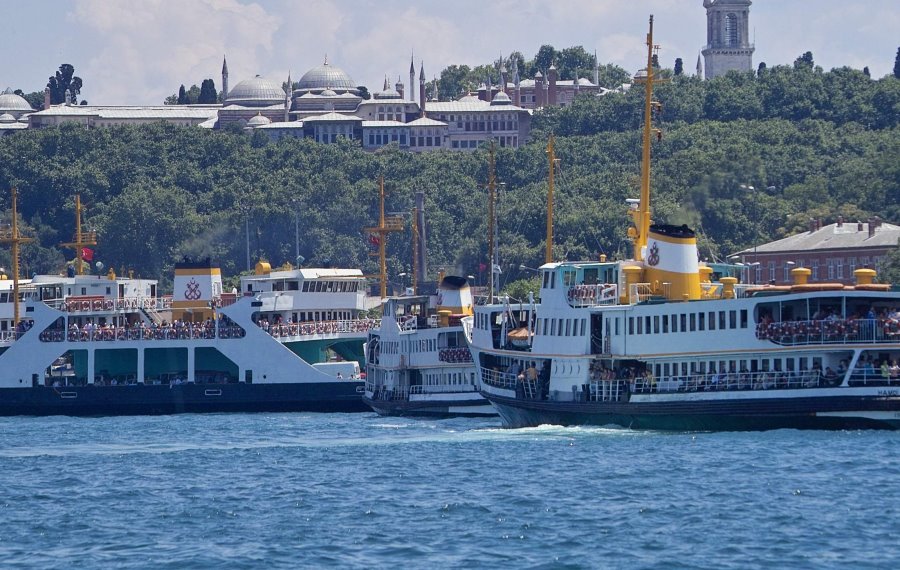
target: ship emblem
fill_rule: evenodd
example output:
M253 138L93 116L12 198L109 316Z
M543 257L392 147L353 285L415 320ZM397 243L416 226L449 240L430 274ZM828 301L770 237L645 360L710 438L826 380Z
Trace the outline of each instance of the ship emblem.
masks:
M187 284L185 295L186 300L199 300L202 296L200 289L200 284L196 282L193 277Z
M649 254L647 258L647 265L654 266L658 265L660 260L658 243L654 242L649 250Z

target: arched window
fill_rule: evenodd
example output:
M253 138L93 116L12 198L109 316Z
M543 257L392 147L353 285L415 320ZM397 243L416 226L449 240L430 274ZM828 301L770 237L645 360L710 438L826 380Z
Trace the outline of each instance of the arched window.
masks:
M739 41L738 20L737 15L733 13L730 13L725 16L724 40L726 46L735 46L739 45Z

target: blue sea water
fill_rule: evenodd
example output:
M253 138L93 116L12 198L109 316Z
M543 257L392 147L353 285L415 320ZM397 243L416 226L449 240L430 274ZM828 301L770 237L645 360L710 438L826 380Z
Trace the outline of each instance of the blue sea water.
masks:
M414 420L381 418L372 414L226 414L106 418L0 418L0 567L5 568L489 568L900 568L900 434L885 432L656 433L594 428L501 429L496 419Z

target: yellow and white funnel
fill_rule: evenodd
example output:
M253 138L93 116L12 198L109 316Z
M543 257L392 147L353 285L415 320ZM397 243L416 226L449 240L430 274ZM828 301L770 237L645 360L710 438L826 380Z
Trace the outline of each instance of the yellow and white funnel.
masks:
M470 316L473 315L473 301L470 288L466 279L462 277L452 276L446 276L441 280L438 290L438 310L449 311L449 314Z
M662 224L655 224L650 227L647 241L646 250L643 254L644 266L644 279L649 282L655 294L664 295L671 300L688 300L699 299L701 295L697 244L695 232L685 225L677 226Z
M200 262L183 261L175 264L175 272L173 288L172 319L200 322L212 316L213 312L210 302L222 295L222 281L220 268L215 266L208 259Z

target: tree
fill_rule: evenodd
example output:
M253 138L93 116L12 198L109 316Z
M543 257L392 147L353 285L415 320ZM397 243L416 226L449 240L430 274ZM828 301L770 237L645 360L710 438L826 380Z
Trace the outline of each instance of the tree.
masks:
M680 58L676 58L674 66L674 74L675 76L679 76L683 74L683 63L682 58L678 57Z
M532 75L538 71L540 71L545 74L547 69L553 64L557 57L557 53L553 46L544 44L540 47L530 67L533 70L531 74Z
M878 277L880 282L885 283L900 284L900 242L898 245L884 257L881 267L881 271Z
M794 62L794 68L797 70L805 69L811 71L814 69L814 61L812 52L808 51L802 55L797 58Z
M863 69L863 73L866 77L871 78L871 76L870 71L868 66L865 66Z
M371 95L366 86L361 85L356 88L359 90L359 94L362 98L363 100L367 100L371 99Z
M583 74L593 71L595 64L595 60L594 56L586 51L583 46L575 46L564 49L556 53L556 64L560 75L560 79L566 80L575 78L576 73Z
M200 104L215 104L217 101L218 95L213 79L206 79L202 81L199 95L197 101Z
M654 53L652 56L651 62L654 69L659 69L660 67L658 56L659 55Z
M184 105L188 104L187 96L185 86L182 84L179 89L177 99L177 105Z
M471 87L468 78L472 70L468 65L451 65L442 70L439 79L439 98L442 100L455 100L468 92ZM408 98L413 100L417 99L412 92Z
M757 73L757 77L761 77L765 72L767 68L767 64L764 62L760 62L758 66Z
M83 85L81 77L74 76L74 66L66 63L61 65L55 75L49 78L47 86L50 90L51 104L60 104L66 102L66 94L68 93L73 104L77 102L77 97L80 93Z
M893 77L900 79L900 47L898 47L896 56L895 57L895 61L893 69Z

